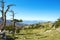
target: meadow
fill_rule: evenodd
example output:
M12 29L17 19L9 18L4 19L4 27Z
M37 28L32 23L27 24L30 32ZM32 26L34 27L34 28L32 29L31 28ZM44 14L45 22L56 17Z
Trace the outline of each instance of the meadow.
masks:
M60 30L59 32L60 29L58 28L56 29L52 29L44 31L46 30L44 29L32 29L20 30L20 33L14 35L19 38L14 39L16 40L60 40Z

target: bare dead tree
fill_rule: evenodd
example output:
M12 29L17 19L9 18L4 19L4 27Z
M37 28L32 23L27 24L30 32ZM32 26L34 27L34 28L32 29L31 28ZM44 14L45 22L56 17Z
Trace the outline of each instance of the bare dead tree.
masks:
M4 21L3 17L4 13L4 4L3 0L1 2L0 0L1 4L1 9L3 10L0 10L2 14L2 26L3 24L2 28L4 25Z
M18 20L14 18L15 16L15 14L13 10L9 11L12 13L12 17L13 25L13 37L16 31L16 24L15 26L16 22L22 22L22 20Z
M7 5L7 8L5 12L4 7L5 9L4 5L5 7L4 2L4 0L1 1L1 6L2 10L0 10L2 14L2 20L3 30L6 26L6 14L9 10L11 6L15 6L12 4Z
M15 23L14 18L15 14L13 10L9 11L12 13L12 17L13 25L13 37L15 33Z

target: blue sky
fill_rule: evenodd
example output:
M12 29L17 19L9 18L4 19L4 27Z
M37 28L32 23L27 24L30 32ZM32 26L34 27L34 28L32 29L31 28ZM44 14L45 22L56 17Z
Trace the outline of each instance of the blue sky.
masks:
M17 19L30 20L41 20L54 21L58 18L60 17L60 0L7 0L9 1L5 0L6 4L5 2L6 5L11 4L17 4L15 5L17 6L11 7L10 11L11 9L15 11L16 14L15 15L16 20ZM7 19L11 19L12 18L11 13L7 12L10 14L7 14ZM0 15L1 15L1 14L0 13Z

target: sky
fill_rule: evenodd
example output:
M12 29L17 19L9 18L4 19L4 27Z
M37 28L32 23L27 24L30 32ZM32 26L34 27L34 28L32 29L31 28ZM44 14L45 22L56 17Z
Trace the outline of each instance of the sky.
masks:
M53 21L57 20L60 16L60 0L3 0L5 1L5 11L7 7L6 6L9 4L15 4L16 6L11 7L10 10L13 10L15 13L15 19L29 20L42 20ZM8 12L7 15L7 19L12 19L12 15L11 17L12 13L10 12ZM1 12L0 14L1 16Z

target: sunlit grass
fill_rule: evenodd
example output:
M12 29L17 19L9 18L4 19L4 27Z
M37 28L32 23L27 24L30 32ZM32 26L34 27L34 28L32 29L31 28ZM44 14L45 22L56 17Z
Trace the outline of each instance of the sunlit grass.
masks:
M60 32L56 30L53 30L49 31L51 30L45 31L44 30L46 29L29 29L25 30L21 30L19 34L14 36L18 36L18 39L15 40L60 40Z

